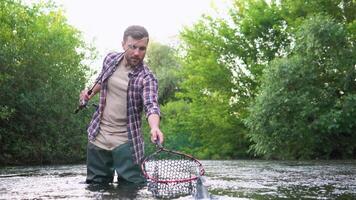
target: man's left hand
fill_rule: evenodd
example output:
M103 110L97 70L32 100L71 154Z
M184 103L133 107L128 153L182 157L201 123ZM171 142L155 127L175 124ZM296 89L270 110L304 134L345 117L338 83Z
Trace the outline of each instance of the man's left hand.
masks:
M156 143L157 140L162 144L164 140L164 138L163 134L159 128L152 128L150 132L151 134L151 139L152 143Z

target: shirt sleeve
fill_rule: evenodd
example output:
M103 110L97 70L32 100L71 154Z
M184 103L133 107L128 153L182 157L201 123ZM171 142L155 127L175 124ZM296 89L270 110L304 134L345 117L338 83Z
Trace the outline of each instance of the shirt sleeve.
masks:
M147 118L152 114L156 114L160 116L160 110L158 102L158 82L154 75L150 73L151 74L146 75L143 81L143 100L145 113Z

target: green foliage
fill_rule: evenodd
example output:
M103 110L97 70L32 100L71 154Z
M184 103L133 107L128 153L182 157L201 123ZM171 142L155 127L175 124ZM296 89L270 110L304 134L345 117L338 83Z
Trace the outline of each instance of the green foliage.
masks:
M247 143L244 137L245 130L241 120L234 111L234 106L232 102L235 97L234 88L234 75L228 63L224 63L223 57L232 56L221 53L221 49L230 47L225 43L226 39L224 33L229 34L227 30L220 30L219 24L208 17L198 22L190 29L187 28L180 34L183 41L183 57L182 74L183 80L180 86L181 90L177 95L178 98L182 99L189 108L185 114L185 134L189 134L189 140L190 146L185 149L192 154L196 154L201 158L211 158L215 159L245 157L247 148ZM224 35L220 37L220 34Z
M86 136L83 129L87 120L82 113L80 117L72 114L77 102L79 92L86 82L85 71L89 69L81 63L90 50L80 39L80 33L66 22L61 11L49 3L43 3L30 6L26 6L19 1L11 0L0 1L0 19L1 23L0 34L0 86L2 93L0 97L1 107L0 116L0 164L13 163L17 164L29 162L34 163L53 163L83 160L85 150Z
M247 106L256 93L263 68L276 56L286 54L289 50L289 34L286 30L284 21L275 4L270 5L262 1L235 1L229 12L228 19L219 18L215 19L209 16L205 16L191 28L187 28L180 34L183 41L182 50L186 53L182 55L183 65L183 81L181 85L182 90L177 96L185 100L190 107L187 120L190 124L191 142L198 147L192 150L201 152L203 158L231 158L246 157L249 144L246 136L247 130L242 120L247 116Z
M355 124L350 107L356 103L354 99L356 90L355 86L354 47L348 39L346 28L327 17L321 16L316 16L303 22L296 33L296 46L289 57L276 60L265 70L260 93L250 111L250 115L247 119L247 124L251 128L250 137L255 144L251 147L258 154L271 158L292 159L329 158L351 158L356 147Z
M187 152L191 153L191 151L186 151L187 147L187 143L191 147L189 140L190 135L188 133L187 124L188 122L186 114L189 109L188 105L183 101L171 101L161 107L161 113L162 113L160 126L164 134L165 139L164 146L168 149L179 151ZM155 146L150 142L149 134L145 137L146 149L146 154L150 154L155 150ZM149 128L147 123L145 120L143 124L145 134L146 133L149 133Z
M152 41L150 41L147 56L147 61L149 65L155 74L158 80L159 86L159 103L164 104L170 101L174 100L174 94L178 89L179 78L177 73L180 69L180 65L176 56L176 51L171 47Z
M355 8L353 1L273 1L269 3L262 0L234 0L226 18L216 18L205 16L191 27L185 28L180 35L182 39L181 57L183 61L182 70L182 82L177 97L184 101L189 109L185 112L185 131L190 134L189 140L192 145L192 152L197 151L203 158L236 157L226 154L222 148L230 152L245 151L249 143L246 138L251 138L250 152L254 155L275 158L291 159L300 158L349 158L355 155L354 125L348 124L342 120L350 121L351 113L345 114L345 105L352 105L355 83L354 52L355 24L353 12ZM340 124L349 128L345 131ZM242 141L238 144L231 141Z
M325 15L329 16L335 20L346 24L351 23L355 20L355 16L356 8L354 0L315 0L311 1L305 0L300 1L288 0L282 0L281 3L281 12L284 17L289 24L293 24L294 26L298 26L304 19L308 17L316 14Z
M355 34L356 26L355 15L356 7L353 0L289 0L273 1L255 0L234 0L225 18L205 15L191 27L187 27L180 33L181 46L177 49L151 41L146 60L157 76L159 83L159 95L162 115L161 128L165 135L165 147L194 155L201 159L233 159L254 156L283 159L336 158L354 158L356 154L356 136L355 113L356 103ZM49 3L42 3L27 7L18 0L2 0L0 4L0 86L2 92L0 99L0 163L50 163L79 161L84 159L86 139L85 128L90 116L84 111L77 116L71 114L76 105L79 91L84 87L88 77L88 68L81 62L93 52L81 39L80 32L68 25L60 9ZM145 137L147 154L155 150L149 141L149 137ZM147 122L143 121L144 132L149 133Z

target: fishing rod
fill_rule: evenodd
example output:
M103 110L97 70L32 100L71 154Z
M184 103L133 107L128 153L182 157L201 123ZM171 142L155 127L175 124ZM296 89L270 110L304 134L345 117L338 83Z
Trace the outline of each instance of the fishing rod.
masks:
M148 37L145 37L139 40L135 43L133 44L129 44L127 49L120 55L116 62L118 62L114 65L117 65L119 60L120 60L129 49L134 50L138 48L136 45L139 42ZM92 94L94 87L98 84L99 80L101 80L103 76L110 68L109 66L105 71L103 71L99 77L97 79L93 86L87 91L87 95L90 96ZM74 114L78 113L81 110L87 107L88 101L89 100L81 99L79 104L74 112Z
M97 79L93 86L87 91L87 95L90 96L92 94L94 87L98 84L99 80L101 80L103 76L110 68L109 66L105 71L103 71L99 77ZM87 107L88 101L89 100L81 99L79 104L75 111L74 110L74 114L78 113L81 110ZM125 50L120 56L117 60L120 60L124 55L124 54L129 48Z

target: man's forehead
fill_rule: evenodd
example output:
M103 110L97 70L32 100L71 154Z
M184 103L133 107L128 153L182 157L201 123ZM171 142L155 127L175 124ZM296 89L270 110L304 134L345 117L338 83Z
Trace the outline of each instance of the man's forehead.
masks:
M148 41L148 39L149 38L145 37L141 39L135 39L130 36L128 36L126 42L126 43L130 44L143 45L147 45Z

